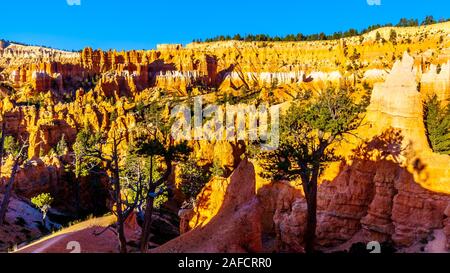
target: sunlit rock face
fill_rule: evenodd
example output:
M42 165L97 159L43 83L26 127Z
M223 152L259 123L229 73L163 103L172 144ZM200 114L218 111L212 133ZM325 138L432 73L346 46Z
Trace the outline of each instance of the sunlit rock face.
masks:
M392 241L397 248L408 247L422 240L427 240L434 230L448 230L448 207L450 200L450 195L437 193L421 187L407 170L388 160L381 161L359 160L350 165L343 166L337 177L331 181L324 181L319 189L318 206L317 247L323 250L332 249L352 240L367 242L375 240L382 242ZM278 182L276 183L266 183L257 189L257 196L259 200L261 231L265 238L264 251L302 252L306 215L306 204L299 186L291 183ZM195 237L188 230L192 229L199 234L217 217L222 218L223 212L224 200L229 193L229 185L226 180L216 180L210 182L199 196L195 209L189 213L183 212L183 220L190 221L190 226L177 244L194 243ZM240 173L244 172L241 183L262 183L249 179L255 174L249 169L238 168ZM242 194L240 199L233 199L237 210L247 208L246 195ZM235 235L240 238L242 232ZM256 234L252 232L252 236L262 236ZM262 179L256 174L258 180Z
M0 62L0 66L19 66L23 64L37 62L48 62L52 61L65 63L68 62L73 62L79 60L79 53L75 52L70 52L35 46L27 46L10 43L0 42Z
M364 74L363 78L364 82L365 82L372 85L379 82L383 82L385 81L388 74L389 73L384 70L378 69L368 69Z
M227 252L235 253L248 252L259 252L263 251L262 243L261 214L261 206L255 192L255 171L252 164L244 159L228 179L216 179L209 182L200 194L195 212L190 224L197 228L187 231L179 237L151 251L161 253L186 252L193 253L204 252L218 252L222 253Z
M448 173L449 157L432 153L427 141L423 120L423 97L419 91L416 78L418 74L413 58L405 53L402 59L396 62L390 72L384 76L386 81L375 84L366 119L367 124L362 127L364 137L368 139L380 135L380 139L373 143L385 142L376 154L388 153L386 158L354 157L352 161L341 167L334 179L324 180L319 189L318 202L318 210L317 245L323 249L332 249L351 240L368 242L374 240L382 242L391 240L397 248L410 247L419 241L429 239L434 230L443 230L448 232L447 208L450 201L450 174ZM258 187L257 194L263 208L262 219L263 234L270 234L275 242L270 246L278 251L302 251L302 237L305 228L306 212L306 204L299 187L294 184L277 182ZM220 207L216 201L221 199L211 197L219 192L225 193L227 189L218 187L210 193L211 198L199 199L199 208L187 217L195 222L199 219L213 219L217 212L214 208ZM412 155L404 154L408 150L413 150ZM420 167L421 162L427 162L426 166Z
M428 97L436 95L439 100L445 103L450 99L450 60L449 62L442 64L438 66L433 64L430 67L429 71L422 75L421 84L421 93Z
M435 193L423 188L415 182L413 176L405 169L392 162L366 162L362 161L345 168L335 181L323 185L321 190L319 219L323 220L319 226L319 242L326 245L335 242L343 242L352 238L358 231L362 230L363 237L367 242L373 240L383 241L391 240L398 246L409 246L421 239L427 238L434 229L442 229L444 225L444 211L450 199L449 195Z
M87 127L93 131L132 130L136 123L136 109L139 102L183 99L202 94L209 103L216 103L221 96L231 94L243 97L249 92L257 92L255 98L265 101L276 99L277 103L288 103L307 91L317 92L327 88L355 88L355 94L365 89L373 92L364 123L358 131L359 138L340 147L347 161L338 166L331 167L333 175L321 178L318 205L317 247L326 250L333 249L349 242L376 240L391 241L398 247L407 247L427 237L436 229L450 237L449 195L450 191L450 156L434 154L428 144L423 119L423 101L429 96L435 95L444 102L449 96L450 75L449 22L436 26L395 30L404 41L395 46L375 40L376 32L343 40L310 42L223 42L182 45L161 45L156 50L120 52L85 49L78 53L14 45L0 45L0 79L6 83L1 88L2 99L0 107L8 133L30 139L28 151L29 163L20 167L15 190L27 198L44 191L50 191L62 199L71 197L63 162L55 157L45 157L64 136L70 146L81 128ZM264 181L258 174L258 167L244 159L244 148L227 141L201 141L192 143L194 157L202 167L216 162L232 174L227 178L210 180L197 198L195 208L180 212L183 236L156 250L161 252L184 251L202 252L207 251L285 251L302 252L306 206L300 186L294 181ZM386 158L355 157L353 149L362 141L369 141L391 129L399 131L402 137L400 141L383 147L390 156ZM91 203L88 190L91 178L81 181L85 195L81 197L83 204ZM391 28L380 30L381 35L388 41ZM349 58L355 50L361 56L356 61ZM124 142L119 151L126 151L128 143ZM38 105L31 98L42 99ZM174 105L168 102L164 107L168 109ZM420 40L423 35L428 35L428 40Z
M376 84L372 92L371 102L367 110L367 121L370 125L369 134L376 135L390 127L394 128L401 129L407 144L410 142L416 149L425 150L430 150L426 137L423 119L423 102L421 94L417 89L417 84L416 80L417 70L414 66L414 59L405 52L401 61L397 61L383 83Z

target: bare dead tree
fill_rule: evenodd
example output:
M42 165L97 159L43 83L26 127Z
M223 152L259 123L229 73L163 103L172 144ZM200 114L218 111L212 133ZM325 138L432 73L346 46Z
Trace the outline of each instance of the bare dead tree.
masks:
M115 227L120 247L119 248L121 253L127 253L125 229L124 224L126 220L138 205L140 198L136 198L131 203L125 200L122 193L120 159L119 146L126 139L119 132L113 131L111 137L105 136L90 137L86 136L86 132L82 132L82 136L77 137L76 147L75 152L83 164L79 167L85 172L107 175L109 179L109 190L111 199L114 205L111 210L113 214L117 217L117 221ZM138 178L138 185L132 188L139 196L142 191L142 178ZM112 150L110 154L106 153L103 149L105 145L111 145ZM103 165L103 170L97 172L95 166Z
M28 141L22 141L21 145L17 153L14 157L14 162L11 171L10 177L6 187L4 196L0 206L0 225L3 225L6 217L6 213L8 209L9 202L12 194L13 185L15 181L15 177L19 168L19 167L27 157L26 155L27 149L28 145L29 147ZM4 143L4 138L2 135L2 140ZM3 151L3 146L2 149Z
M143 253L148 252L148 245L151 233L151 227L153 220L154 204L157 197L163 193L161 186L165 185L170 189L169 178L173 170L173 165L175 161L186 158L191 151L186 142L176 143L172 137L170 129L172 121L165 118L154 105L150 105L143 114L142 121L136 128L137 134L135 141L136 143L136 154L144 158L149 164L148 176L145 187L145 192L144 196L145 204L144 220L143 221L140 248ZM164 172L156 180L153 175L153 171L157 164L162 168L164 168Z

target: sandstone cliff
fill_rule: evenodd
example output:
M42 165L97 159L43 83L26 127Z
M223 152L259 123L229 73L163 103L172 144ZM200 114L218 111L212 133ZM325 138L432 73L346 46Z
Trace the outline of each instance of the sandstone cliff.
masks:
M450 202L450 157L432 153L427 141L423 120L422 95L418 90L416 78L417 72L414 68L414 59L405 53L402 60L395 63L385 82L375 85L366 120L359 133L369 141L352 150L345 147L350 160L339 167L338 175L332 180L323 179L318 196L318 213L317 244L326 251L351 241L368 241L392 242L398 248L408 247L430 240L434 230L444 230L448 235L448 206ZM261 221L266 240L274 240L264 251L302 251L302 236L305 228L306 210L306 203L300 188L293 183L283 182L263 182L257 175L257 194L263 209ZM227 189L210 187L219 184L209 184L199 196L197 206L192 213L186 215L190 220L188 228L202 227L221 212L217 209L223 201L222 195L226 193ZM186 241L189 236L189 231L184 237Z
M450 22L436 25L414 28L396 28L398 44L376 40L376 31L388 41L391 28L381 29L362 36L332 41L302 42L225 42L159 46L156 50L123 52L86 49L78 53L14 45L0 47L1 112L8 134L29 139L28 162L21 167L15 187L17 193L27 197L49 190L61 200L69 200L71 192L67 185L70 180L63 168L70 160L70 155L54 155L54 148L63 137L71 146L80 128L109 132L113 128L132 129L136 122L136 112L140 103L158 102L169 108L175 103L203 94L206 101L214 103L227 95L255 104L259 102L284 103L300 97L310 91L318 91L328 87L352 88L358 95L371 90L371 102L363 125L357 133L365 140L354 139L337 150L347 159L332 165L322 179L319 195L318 245L326 251L355 240L391 241L398 247L407 247L429 238L436 229L450 237L449 195L450 191L450 157L433 153L428 143L423 120L423 102L428 96L436 94L443 103L449 99ZM195 157L202 166L217 161L220 166L234 172L229 178L211 180L200 194L193 211L184 211L182 217L182 236L155 251L298 251L303 251L301 238L304 231L305 203L296 182L281 182L263 181L251 163L242 159L243 147L227 142L193 142ZM80 181L85 196L80 197L86 206L94 204L88 190L93 180ZM4 166L2 177L9 177ZM381 142L385 146L370 147ZM125 150L127 142L120 149Z

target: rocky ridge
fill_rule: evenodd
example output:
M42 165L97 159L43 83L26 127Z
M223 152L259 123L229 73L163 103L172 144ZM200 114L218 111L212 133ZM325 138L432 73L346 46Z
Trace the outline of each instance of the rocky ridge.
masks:
M427 96L436 94L444 103L449 97L450 23L427 27L396 29L400 39L397 45L375 40L375 32L358 37L336 41L285 43L252 43L238 42L161 46L157 50L120 52L84 49L80 54L15 46L0 49L1 111L8 133L30 139L28 154L30 160L19 172L15 190L28 198L44 189L64 199L67 194L63 169L64 159L50 153L63 136L72 144L79 129L87 125L94 130L108 131L112 128L131 128L135 122L133 111L139 102L167 98L184 98L191 95L220 96L228 93L241 95L256 89L260 98L280 102L291 100L307 90L318 90L331 86L373 89L366 120L370 127L362 127L359 133L368 141L393 141L383 153L385 158L362 149L358 157L352 157L355 145L341 148L348 160L336 170L336 176L325 179L319 191L319 210L318 245L327 250L360 236L361 240L391 241L398 247L406 247L428 238L434 230L442 230L449 237L449 156L433 154L427 142L423 120L423 101ZM242 152L230 143L196 143L196 155L208 164L217 159L231 168L238 167L229 179L211 181L202 192L193 211L183 213L182 225L185 235L155 251L189 250L240 251L302 251L301 236L304 228L305 206L301 192L294 183L262 181L253 169L258 167L241 160ZM246 189L236 195L235 181L240 181ZM378 30L387 41L391 29ZM210 236L202 245L195 246L194 242ZM232 232L239 234L236 238L225 235Z

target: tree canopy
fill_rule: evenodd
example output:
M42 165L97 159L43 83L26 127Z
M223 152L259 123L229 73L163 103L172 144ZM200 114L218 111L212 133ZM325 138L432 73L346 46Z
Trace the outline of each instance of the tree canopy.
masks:
M372 25L360 31L352 28L346 31L336 32L332 34L318 33L306 35L301 33L295 34L288 34L284 36L271 36L267 34L250 34L244 35L238 34L232 35L220 35L212 38L208 38L204 40L200 39L194 39L193 42L206 42L229 41L231 40L253 42L253 41L260 42L264 42L285 41L289 42L300 41L310 41L333 40L361 35L383 27L391 27L395 25L391 23L379 24ZM401 18L399 22L395 26L397 27L404 27L419 26L419 19L413 19ZM450 19L443 19L436 21L433 16L426 16L420 25L429 25L441 22L449 21Z
M450 155L450 104L444 107L435 95L428 100L425 105L425 123L427 131L428 138L431 146L434 151L438 153L446 154Z

